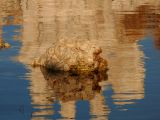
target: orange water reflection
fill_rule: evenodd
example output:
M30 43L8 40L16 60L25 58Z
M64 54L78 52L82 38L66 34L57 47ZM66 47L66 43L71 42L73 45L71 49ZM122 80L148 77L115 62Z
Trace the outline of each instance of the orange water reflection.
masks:
M0 21L0 41L5 41L3 37L3 32L4 34L3 28L4 26L9 25L18 25L22 24L22 11L20 5L20 1L8 0L2 0L0 4L1 4L0 11L0 18L1 16ZM21 37L16 35L12 37L15 39L15 40Z
M55 100L59 100L62 109L59 112L63 118L76 118L76 103L78 99L83 99L88 100L91 107L90 114L97 117L97 119L106 119L111 110L106 103L106 100L102 93L107 90L108 86L111 85L113 92L112 96L113 104L122 106L128 104L134 104L136 100L141 100L144 98L145 90L144 81L145 75L144 60L143 62L144 55L139 46L137 41L144 38L151 30L155 38L155 45L159 48L159 29L158 25L159 14L156 13L157 7L152 8L158 2L145 0L142 2L135 0L122 1L120 0L103 0L99 1L83 0L82 1L74 0L65 1L61 0L27 0L22 2L23 20L23 34L22 45L18 59L26 65L30 64L34 58L40 56L51 44L60 39L79 40L88 40L99 45L103 48L103 56L107 58L109 63L108 80L106 81L84 80L86 79L73 80L68 75L64 82L64 77L48 75L48 73L43 71L41 73L40 69L34 69L29 66L27 66L30 71L27 76L30 81L29 89L32 100L33 107L40 109L33 113L33 120L38 119L34 116L42 116L38 118L47 119L44 115L54 115L55 113L53 104ZM78 88L80 86L80 91L74 91L73 87ZM58 80L54 80L58 78ZM44 80L49 79L51 80Z

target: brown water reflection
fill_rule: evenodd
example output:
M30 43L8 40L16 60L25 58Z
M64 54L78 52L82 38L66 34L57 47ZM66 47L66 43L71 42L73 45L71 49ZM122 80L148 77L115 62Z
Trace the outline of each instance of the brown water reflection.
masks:
M155 0L147 1L149 0L137 1L131 0L130 2L128 1L121 1L119 0L119 4L121 4L124 6L124 5L128 4L128 6L120 8L119 6L115 6L118 4L115 0L113 3L113 10L117 12L113 12L116 14L116 21L117 19L116 25L119 28L117 33L119 37L119 39L125 42L134 42L143 38L145 35L150 34L153 36L155 41L154 42L156 47L158 48L159 44L159 34L160 28L159 24L160 22L159 20L160 16L159 12L160 8L160 2ZM131 8L126 8L129 7ZM122 27L119 27L120 26Z
M1 16L0 21L0 41L5 41L4 39L3 32L4 34L3 28L4 26L9 25L18 25L22 24L22 11L20 5L20 1L18 0L17 1L11 0L3 0L2 2L1 0L0 7L0 18ZM21 37L19 36L15 36L17 35L13 36L15 40Z
M43 68L40 69L32 69L34 72L29 73L27 76L31 79L30 94L32 97L32 104L34 108L39 110L32 113L33 119L34 120L37 118L40 118L45 119L45 116L52 116L57 111L54 111L54 106L51 105L58 100L59 101L61 106L61 110L58 112L61 114L62 118L66 119L75 118L76 112L76 102L79 100L88 100L91 108L90 114L95 116L99 118L106 119L106 117L109 113L109 109L105 104L105 99L102 93L103 85L102 87L101 83L108 78L106 74L102 75L86 76L72 76L66 73L54 73Z
M49 100L52 101L56 100L56 99L60 100L64 102L66 102L74 100L88 100L93 99L96 93L100 93L102 91L101 89L101 85L100 87L99 82L103 81L107 79L107 74L101 74L85 75L75 76L71 75L68 73L64 73L58 72L56 73L49 70L44 69L46 68L41 68L41 70L45 79L46 81L47 79L47 88L50 88L53 92L50 97ZM54 98L55 96L55 99Z
M105 16L104 15L104 11L108 11L110 5L106 5L107 2L105 1L100 2L96 1L92 3L91 1L81 1L80 4L77 4L78 1L73 0L67 1L53 1L49 0L45 1L33 1L29 0L22 3L23 17L23 44L20 53L19 60L24 63L28 64L36 57L40 56L50 45L56 41L61 39L80 40L89 40L94 43L96 40L99 45L99 40L107 38L103 36L109 36L114 37L113 33L104 26L113 26L105 23L104 19L108 20L107 18L112 21L110 14ZM54 104L54 99L59 99L61 107L60 113L62 117L67 119L76 117L76 100L81 99L88 100L90 104L91 109L90 114L96 116L98 120L100 118L105 119L109 112L107 105L105 103L105 99L101 92L104 87L102 87L105 82L102 82L95 80L88 79L76 78L72 77L65 80L63 76L52 76L45 72L46 73L42 72L38 69L33 69L29 67L31 71L27 76L30 81L30 93L32 100L33 107L40 109L33 113L33 120L37 118L38 114L38 118L47 119L45 116L54 115L54 106L51 105ZM45 74L45 78L54 79L48 81L44 79L43 74ZM106 46L110 46L114 43L108 40L109 44ZM73 88L78 89L78 91L73 91L72 92ZM106 8L104 7L103 2L105 2ZM55 78L60 79L55 81ZM99 82L102 84L99 86ZM66 91L66 94L63 93Z
M105 104L105 100L102 94L102 87L100 84L100 82L104 81L107 79L107 75L105 74L86 75L78 76L73 76L66 73L54 73L42 68L41 70L44 76L45 80L47 80L47 88L49 88L51 92L50 93L50 97L46 98L49 99L47 100L52 102L56 101L56 99L60 101L61 107L61 112L60 110L61 115L65 118L75 118L76 111L76 101L81 100L88 100L90 104L91 110L90 114L98 117L98 119L102 118L105 119L108 114L109 110L107 106Z
M145 71L143 59L144 55L140 49L137 41L141 39L148 34L148 31L152 31L155 38L155 43L159 48L159 26L157 26L160 13L156 12L158 7L152 7L158 2L153 0L145 0L141 1L135 0L114 0L112 3L112 0L93 0L95 1L87 0L70 0L66 1L62 0L22 0L23 22L23 33L22 46L18 57L21 62L27 65L32 62L33 58L38 57L54 42L61 39L78 40L91 41L89 42L95 43L104 49L103 56L107 58L109 63L108 81L103 81L91 80L87 80L83 78L76 78L63 75L59 75L55 76L43 70L35 69L27 66L30 70L27 76L30 81L30 86L29 86L33 107L40 109L32 114L33 116L40 115L42 119L47 119L44 115L53 115L55 111L52 105L57 99L60 101L61 108L60 113L64 118L75 118L76 110L75 102L79 99L84 99L89 101L91 107L90 114L97 116L97 119L106 119L106 118L111 110L107 106L105 96L100 93L107 90L108 85L112 85L113 95L112 94L113 104L118 105L134 104L136 100L140 100L144 98L144 83ZM35 116L33 120L37 119Z
M22 18L21 20L22 12L20 4L20 0L15 0L17 1L13 0L3 0L2 2L1 0L0 14L1 18L0 20L0 24L18 24L22 23ZM9 17L13 17L16 19L9 19Z

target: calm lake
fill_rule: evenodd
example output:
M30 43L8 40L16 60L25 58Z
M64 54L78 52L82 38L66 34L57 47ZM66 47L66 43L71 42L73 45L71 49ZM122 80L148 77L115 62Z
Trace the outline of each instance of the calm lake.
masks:
M155 0L74 0L2 0L0 4L0 39L9 43L12 47L8 49L0 49L0 120L67 120L71 119L80 120L158 120L160 119L160 59L160 1ZM93 79L85 77L72 77L65 74L58 74L54 75L43 69L38 68L34 68L30 65L34 59L42 55L52 44L61 39L74 41L79 40L89 41L102 47L103 51L103 56L108 60L109 68L105 77L94 76Z

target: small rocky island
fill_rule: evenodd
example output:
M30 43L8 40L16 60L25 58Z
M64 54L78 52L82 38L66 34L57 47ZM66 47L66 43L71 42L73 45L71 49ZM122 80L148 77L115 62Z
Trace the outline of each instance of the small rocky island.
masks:
M69 72L75 74L84 74L102 72L106 72L108 68L107 64L107 60L105 59L101 56L102 50L100 47L98 47L89 41L86 42L82 41L74 41L76 42L64 40L61 40L55 43L49 48L46 51L43 55L33 61L32 66L34 67L41 66L54 71L64 71Z
M2 40L0 40L0 49L5 48L10 48L10 47L9 43L7 43Z

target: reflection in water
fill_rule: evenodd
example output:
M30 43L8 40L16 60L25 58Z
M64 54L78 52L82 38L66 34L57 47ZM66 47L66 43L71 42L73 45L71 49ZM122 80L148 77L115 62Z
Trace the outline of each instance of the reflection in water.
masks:
M148 33L152 33L152 34L155 38L155 45L158 49L159 45L159 18L160 16L158 12L160 2L152 0L151 1L147 0L142 1L130 0L127 1L123 0L117 0L113 2L113 6L116 22L115 21L116 26L118 42L118 46L116 50L118 55L115 56L116 59L113 59L113 65L111 62L110 65L114 68L110 70L111 74L109 79L111 81L112 87L114 91L113 99L115 100L115 104L119 104L120 105L125 104L129 104L133 103L133 100L143 99L144 97L144 64L142 59L144 55L143 55L142 51L139 50L139 47L136 42L137 41L144 38ZM113 66L116 64L118 66ZM117 5L120 4L120 6Z
M47 86L47 82L44 78L40 70L39 69L35 69L29 68L34 72L31 72L27 75L29 78L31 80L29 90L30 88L30 94L32 98L31 97L33 108L35 108L35 110L32 114L33 118L33 120L39 119L46 120L45 117L50 116L54 114L53 108L54 107L50 104L53 103L46 98L49 98L51 93L48 90ZM40 117L37 117L38 116Z
M119 43L119 46L116 51L118 51L117 55L113 58L112 57L112 61L110 64L111 68L109 72L109 80L112 86L113 92L114 90L113 99L114 99L116 104L128 104L132 103L128 100L143 99L144 95L144 72L143 63L141 62L142 52L140 52L138 47L136 43L129 44ZM127 52L126 50L127 48Z
M90 112L91 116L95 116L90 119L92 120L108 120L108 116L110 112L110 110L106 104L105 105L106 100L105 100L104 96L103 96L100 94L96 94L94 98L95 99L90 100L90 105L91 109Z
M10 44L11 48L3 50L0 50L0 79L1 83L0 90L0 118L1 120L5 120L9 119L16 120L29 119L30 117L30 105L27 92L26 87L28 84L25 80L20 77L26 73L25 69L22 64L19 64L19 63L12 60L9 58L14 57L19 53L20 43L19 41L15 41L15 40L19 40L21 36L22 20L22 11L20 5L20 0L1 0L0 3L0 41L2 40Z
M98 92L98 94L101 90L101 88L98 83L107 78L107 75L105 74L99 74L75 76L70 75L66 73L56 73L50 72L50 71L43 68L41 68L42 74L43 72L44 77L47 81L48 87L46 88L50 88L55 92L51 94L59 100L65 102L73 100L89 100L94 98L96 92ZM50 99L53 98L51 95Z
M22 0L23 22L23 44L20 51L19 60L25 64L30 64L33 58L40 56L50 45L60 39L79 40L88 40L93 43L95 42L102 47L104 51L103 54L108 60L109 64L108 81L101 81L101 86L96 78L85 80L88 78L78 78L66 75L54 75L50 74L44 70L35 69L28 67L30 71L27 78L31 81L29 88L33 106L36 110L33 113L33 120L38 119L48 119L52 116L56 115L60 118L76 118L76 103L78 99L88 100L90 105L90 114L93 119L106 119L110 111L105 102L105 97L100 92L106 91L107 86L109 83L112 87L113 92L112 94L113 104L122 106L128 104L134 104L136 101L144 98L144 72L145 72L143 60L144 56L138 45L137 41L143 38L150 31L152 31L155 38L155 45L159 48L159 26L157 26L159 17L157 10L159 2L156 0L145 0L141 1L135 0L114 0L113 2L110 0L93 0L95 1L87 0L83 0L79 1L75 0L70 0L66 1L62 0ZM60 110L56 107L57 103L61 106ZM156 3L156 7L153 7Z
M9 26L7 27L10 28L10 29L15 26L16 28L19 24L20 26L22 22L22 17L21 19L22 13L20 5L20 1L18 0L2 0L0 4L1 4L0 11L0 41L5 41L6 35L8 33L4 33L3 29L4 31L5 27ZM20 35L15 33L16 34L13 34L12 38L15 40L19 39ZM13 31L16 32L20 32L18 31Z
M76 101L81 100L86 100L90 101L91 111L90 115L93 115L98 118L102 118L105 119L109 112L108 108L105 104L105 100L101 93L102 93L102 87L99 83L108 78L106 78L106 74L93 75L89 76L72 76L66 73L54 73L47 70L43 68L41 68L41 72L39 69L34 69L34 72L28 74L29 79L31 79L30 94L32 97L32 104L35 109L38 109L31 115L33 116L33 120L35 120L35 118L43 118L52 117L57 111L58 110L54 108L54 102L55 104L58 100L62 109L59 112L62 118L67 119L76 117Z
M104 0L100 1L96 0L95 1L87 0L77 1L79 0L71 0L67 1L59 0L40 0L42 1L36 0L25 0L22 2L23 16L23 29L24 27L23 36L23 46L21 50L20 60L23 60L23 62L28 63L35 57L39 56L53 43L60 39L75 40L91 41L92 43L96 42L96 43L101 45L105 49L110 50L110 48L115 45L116 39L114 39L114 31L113 27L114 27L112 16L112 14L105 14L111 11L110 4L111 6L111 0ZM24 56L28 56L29 57L24 60ZM112 24L108 24L109 21Z
M108 117L110 112L115 112L110 107L110 103L106 103L108 97L101 94L109 89L108 85L110 85L113 92L111 94L113 103L116 107L133 104L139 100L144 99L145 86L144 84L145 72L143 59L144 55L140 49L137 42L149 33L153 34L155 47L159 49L160 47L160 30L159 23L160 13L159 15L160 4L160 0L90 0L12 0L2 0L0 10L0 40L5 40L4 38L9 35L5 30L9 30L9 33L13 33L11 37L18 40L20 36L17 31L11 31L13 26L19 26L23 23L22 44L18 58L19 61L26 65L26 67L30 70L26 75L27 79L30 80L30 84L29 89L33 107L32 120L66 119L76 119L78 111L84 111L76 104L81 101L87 101L89 105L89 112L91 119L104 120L109 119ZM53 43L60 39L90 41L91 43L95 43L103 48L103 56L107 58L109 63L108 80L106 81L105 75L85 76L72 76L63 73L55 75L44 69L31 68L28 64L32 62L33 58L38 57Z
M105 103L104 97L99 93L102 92L101 88L102 87L98 84L102 81L106 80L107 75L106 74L88 75L76 76L72 76L66 73L54 73L42 68L41 70L46 80L48 85L47 88L50 89L51 96L47 99L52 102L59 100L61 105L61 112L60 112L63 118L75 118L76 106L76 101L81 100L86 100L90 101L91 111L91 115L93 115L99 118L107 119L106 118L106 117L108 114L107 109Z
M117 34L118 32L119 39L126 42L134 42L137 40L144 38L144 36L148 34L152 34L154 36L155 44L155 45L158 49L159 43L159 34L160 28L159 23L160 23L159 19L160 17L159 13L160 1L154 0L145 0L141 1L131 0L126 1L124 0L118 0L113 2L113 8L115 12L117 21L116 26L122 26L117 28L119 28ZM116 6L118 3L125 7ZM126 5L127 4L129 5Z
M118 0L113 2L112 7L114 12L116 28L117 45L114 50L109 64L111 68L110 67L109 76L109 81L112 86L113 91L114 93L112 97L115 104L118 105L133 104L136 100L140 100L144 98L144 76L145 78L144 72L145 72L143 60L142 58L144 57L143 53L140 49L138 45L137 41L143 38L147 33L146 29L147 25L146 18L145 19L143 15L144 11L147 15L148 14L146 8L142 5L143 6L138 5L137 6L138 2L128 3L128 1L125 2L123 1ZM119 2L121 5L121 7L118 6ZM132 7L130 7L130 4L132 4ZM149 6L147 6L148 8L149 10Z
M107 50L113 45L115 40L114 37L113 20L111 14L105 14L105 10L111 12L109 7L111 4L111 0L109 1L104 0L100 1L96 0L95 1L85 0L80 1L76 0L62 1L64 0L22 0L23 20L23 41L19 56L18 57L21 62L25 64L30 64L34 58L40 56L50 45L58 40L62 39L77 40L82 40L84 41L88 40L92 42L97 42L97 44L104 45L103 48ZM41 72L37 69L33 69L29 67L30 73L27 75L29 80L31 81L29 88L33 106L37 110L33 114L33 120L37 118L48 119L52 117L61 118L75 118L77 109L76 105L77 99L84 99L90 101L91 111L91 117L93 114L93 117L99 119L99 117L105 119L109 112L107 105L105 105L105 101L104 97L99 93L102 87L98 85L98 81L88 79L90 80L84 81L87 79L77 78L79 80L73 80L76 78L67 79L64 81L62 76L60 81L49 80L45 80ZM61 107L61 111L57 107L57 100L59 101L58 103ZM108 41L100 43L99 41L105 41L106 38ZM111 24L107 24L107 20L111 22ZM74 86L77 90L78 87L78 91L74 91ZM60 76L57 76L57 79L60 79ZM108 46L107 49L104 43ZM108 40L113 39L113 41ZM111 28L108 30L107 28Z
M8 24L6 25L13 24L20 24L22 20L21 18L22 14L22 11L20 5L20 0L3 0L2 2L1 0L0 15L2 19L0 19L0 24ZM13 19L14 18L16 19Z

